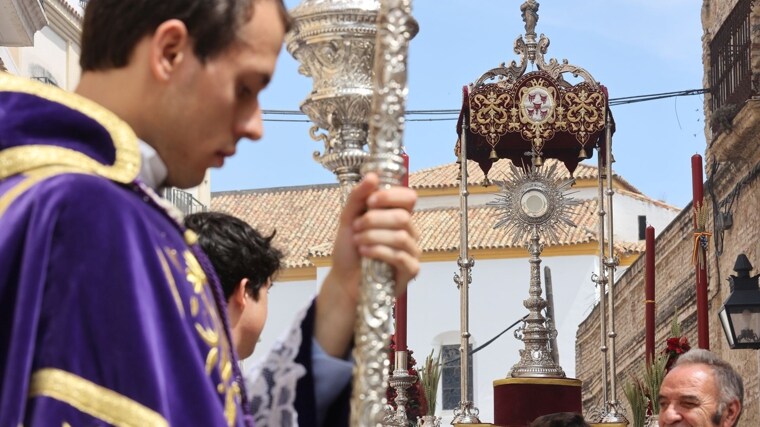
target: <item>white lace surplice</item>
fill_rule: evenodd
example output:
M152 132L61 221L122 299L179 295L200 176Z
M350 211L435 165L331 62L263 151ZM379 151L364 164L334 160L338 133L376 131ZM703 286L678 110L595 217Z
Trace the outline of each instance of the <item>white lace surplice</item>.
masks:
M298 427L298 415L294 405L298 380L306 374L306 368L295 361L303 339L301 325L310 306L307 306L295 316L294 323L290 330L277 340L269 354L262 360L250 366L245 375L246 386L256 427Z

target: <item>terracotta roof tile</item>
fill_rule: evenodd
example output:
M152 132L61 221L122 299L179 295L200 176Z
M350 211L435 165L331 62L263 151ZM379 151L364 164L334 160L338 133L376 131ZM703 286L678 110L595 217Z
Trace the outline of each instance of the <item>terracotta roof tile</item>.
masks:
M289 268L311 266L308 256L310 248L332 241L337 225L337 221L340 208L340 194L338 185L318 185L305 187L291 187L256 190L221 192L212 194L211 206L213 210L225 212L242 219L266 234L276 230L274 244L285 252L284 267Z
M211 206L212 210L225 212L240 218L265 233L278 232L273 243L285 252L284 268L308 267L313 265L309 257L326 257L330 255L340 209L340 189L336 183L307 186L221 192L212 193ZM459 250L459 207L452 207L417 210L414 215L414 220L421 233L421 249L425 252L449 252ZM500 249L525 246L527 241L513 242L503 228L493 229L498 213L493 206L471 206L469 210L469 243L471 249ZM596 241L597 200L591 198L572 208L572 220L578 226L558 234L559 241L550 245L573 245ZM459 165L453 163L413 172L410 178L410 185L416 189L441 189L458 187L457 174ZM669 205L649 199L625 181L618 177L624 188L621 193L673 209ZM622 254L641 253L644 248L642 242L616 242L616 247ZM576 179L596 179L597 168L580 163L575 173ZM496 163L488 177L502 180L509 169L507 160ZM482 181L483 175L477 164L468 161L471 182Z
M456 162L442 165L413 172L410 176L409 183L412 188L420 189L459 188L458 176L460 167ZM494 164L487 177L491 180L504 180L506 176L511 176L511 162L503 159ZM577 179L597 179L597 168L581 162L576 169L573 176ZM478 164L473 161L468 161L468 183L473 184L479 184L484 182L484 175ZM619 184L632 193L641 194L641 192L616 173L615 177ZM570 174L563 165L558 168L560 178L570 178ZM549 159L545 161L545 167L557 162L557 160Z
M339 188L335 185L323 186L214 193L212 197L212 209L237 216L265 233L278 230L273 244L286 251L285 268L312 266L309 257L326 257L330 255L339 211ZM423 252L448 252L458 250L460 241L459 230L459 207L418 210L414 215L414 221L421 233L420 245ZM469 222L470 228L469 243L470 249L500 249L526 246L527 240L516 242L501 229L493 229L498 213L496 208L489 206L479 206L469 208ZM573 208L572 219L578 226L558 234L559 240L552 245L571 245L595 241L596 200L587 200Z
M459 249L460 239L459 208L439 208L419 211L415 211L414 218L415 224L421 232L420 246L424 252L450 251ZM514 242L512 236L507 234L503 228L494 229L499 213L495 207L487 206L469 207L468 221L469 225L469 249L501 249L519 247L524 247L528 242L528 238ZM562 246L586 243L596 241L595 223L597 216L597 201L592 199L584 201L573 208L570 216L576 227L568 227L557 232L559 240L550 244L554 246Z
M614 242L615 247L618 252L623 255L635 254L640 253L644 253L646 248L646 242L643 240L633 242Z

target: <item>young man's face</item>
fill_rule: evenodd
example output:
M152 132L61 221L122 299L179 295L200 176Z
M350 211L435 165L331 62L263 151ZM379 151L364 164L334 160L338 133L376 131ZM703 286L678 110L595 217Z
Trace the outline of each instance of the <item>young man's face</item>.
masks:
M157 143L164 147L160 153L169 171L168 184L183 188L195 186L201 182L208 168L222 166L226 157L232 156L235 152L237 143L241 138L260 139L263 133L261 110L258 100L259 93L266 87L274 72L276 61L283 43L285 27L278 2L274 0L255 0L252 19L240 29L238 39L224 52L202 63L192 53L188 53L187 63L178 74L165 99L161 120L165 120L165 132Z
M246 304L240 316L239 324L240 329L239 340L237 347L238 355L240 359L244 359L250 356L253 352L265 325L268 313L268 295L272 282L269 278L266 284L259 289L257 300L245 292Z
M660 403L659 426L664 427L710 427L714 426L725 427L732 427L738 415L729 404L718 417L720 402L720 394L711 367L701 364L688 364L681 366L677 366L667 374L660 389L659 397Z

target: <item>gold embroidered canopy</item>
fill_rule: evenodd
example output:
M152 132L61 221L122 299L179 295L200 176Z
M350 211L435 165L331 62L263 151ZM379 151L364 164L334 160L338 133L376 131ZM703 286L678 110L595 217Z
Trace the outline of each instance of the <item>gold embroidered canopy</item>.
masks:
M461 137L462 119L467 120L468 159L477 161L486 174L493 162L502 158L510 159L514 164L520 166L528 160L532 151L543 158L556 158L563 162L571 173L580 161L591 157L591 153L603 134L608 106L608 96L604 87L583 82L573 86L557 80L543 70L524 74L512 84L502 81L464 89L464 100L457 127Z
M485 73L474 83L464 88L462 107L457 125L458 140L456 150L458 154L464 124L468 159L478 162L486 175L495 161L504 158L509 159L517 166L540 165L543 158L554 158L564 162L571 175L580 161L590 158L594 148L598 147L603 156L605 151L603 136L609 113L607 89L582 68L552 59L546 64L544 57L550 41L543 34L536 40L537 3L525 2L523 12L526 34L517 38L514 49L522 58L519 65L513 60L508 67L504 64ZM573 85L564 78L565 73L584 80ZM527 62L534 63L538 70L526 73Z

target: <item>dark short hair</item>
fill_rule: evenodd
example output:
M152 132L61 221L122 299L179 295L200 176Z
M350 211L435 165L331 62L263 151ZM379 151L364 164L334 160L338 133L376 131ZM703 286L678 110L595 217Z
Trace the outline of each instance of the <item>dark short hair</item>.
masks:
M168 20L177 19L184 23L194 44L194 52L201 61L211 58L227 49L236 38L239 30L252 16L254 3L262 0L89 0L86 7L82 28L82 38L80 60L82 71L104 70L126 66L134 48L142 37L153 33L160 24ZM272 0L279 1L285 26L289 27L289 18L282 0Z
M589 425L581 414L572 412L560 412L556 413L553 413L541 416L535 419L530 425L530 427L589 427Z
M264 236L243 221L230 215L218 212L202 212L189 215L184 220L185 226L198 234L200 246L208 256L220 280L226 300L230 298L242 279L248 278L246 290L251 297L258 300L260 288L280 269L283 256L282 252L270 244L276 232L268 236Z

